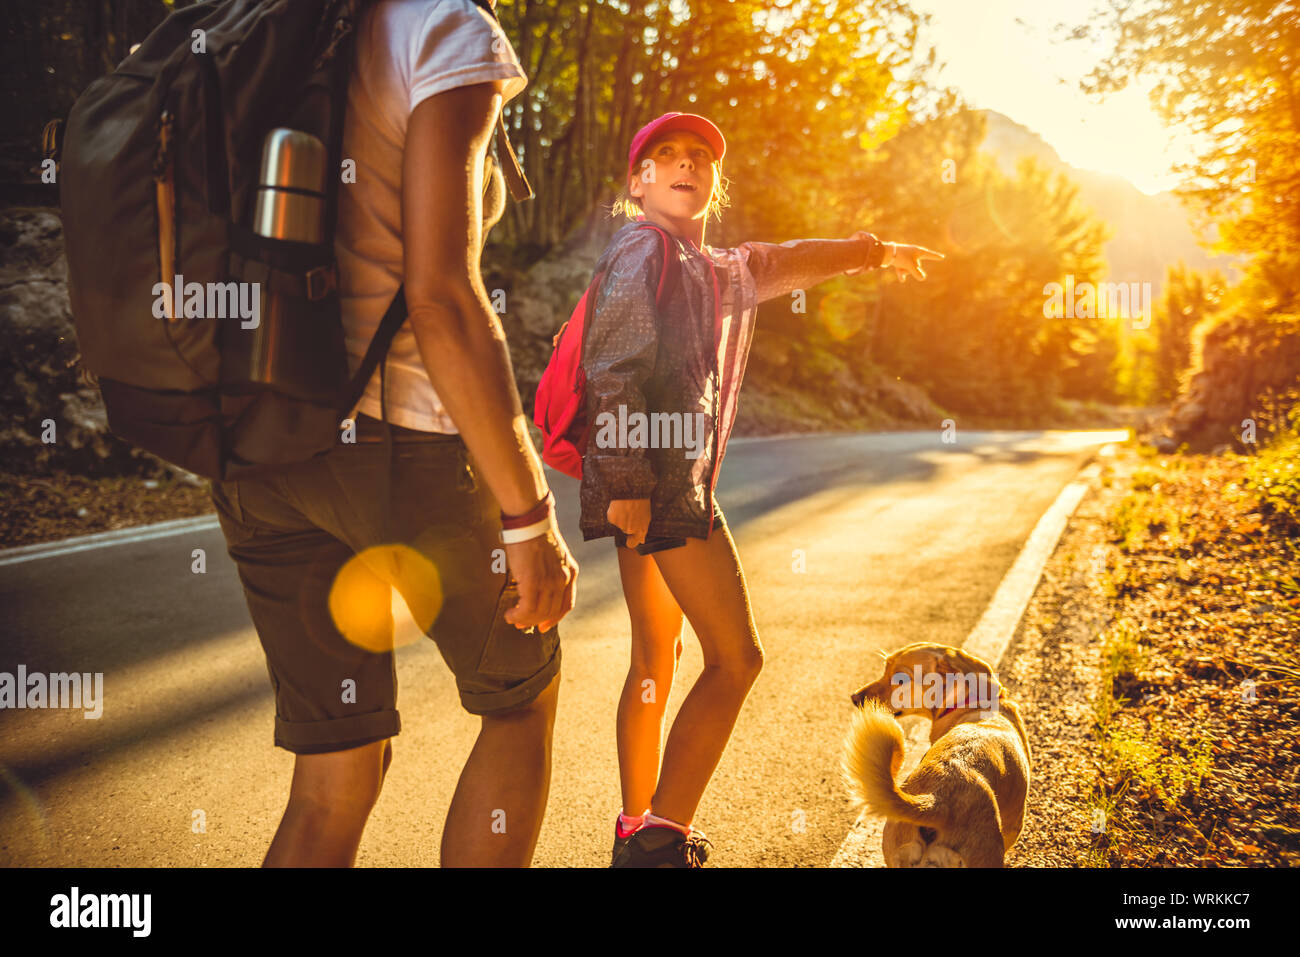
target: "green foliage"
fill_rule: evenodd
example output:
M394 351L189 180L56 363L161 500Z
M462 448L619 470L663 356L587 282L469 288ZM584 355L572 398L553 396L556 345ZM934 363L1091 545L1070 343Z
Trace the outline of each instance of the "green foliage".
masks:
M1156 332L1156 349L1152 357L1155 380L1151 398L1158 402L1173 401L1186 383L1187 375L1193 364L1193 330L1215 315L1227 289L1224 277L1216 271L1207 277L1181 264L1168 270L1161 303L1153 322Z
M1096 67L1087 84L1089 91L1104 93L1123 89L1134 76L1154 79L1153 102L1169 123L1192 131L1210 145L1176 169L1186 176L1178 194L1219 227L1219 249L1252 257L1251 275L1273 291L1280 309L1293 309L1300 294L1300 148L1300 111L1297 107L1297 72L1300 68L1300 21L1293 4L1266 0L1234 0L1226 14L1221 5L1194 0L1140 0L1136 3L1112 4L1097 14L1093 24L1075 29L1074 37L1116 44L1114 52Z
M871 355L881 365L924 387L938 404L956 411L1001 416L1034 416L1050 409L1063 381L1080 358L1079 343L1097 335L1105 319L1048 315L1046 283L1099 281L1104 228L1079 204L1077 186L1026 159L1013 179L1002 175L988 158L974 151L983 135L978 116L962 115L921 127L882 147L881 171L866 187L890 233L943 250L948 258L932 268L930 282L898 288L891 277L883 277L881 317L873 331ZM955 172L955 182L946 181L941 171L946 160Z
M1167 810L1171 810L1188 790L1195 792L1213 765L1213 749L1210 741L1202 735L1186 741L1171 734L1157 717L1148 728L1139 729L1129 725L1112 724L1103 740L1104 758L1114 773L1126 778Z
M1160 715L1151 716L1138 725L1136 716L1125 713L1125 707L1133 703L1115 695L1116 681L1131 682L1145 666L1146 656L1141 644L1141 633L1129 619L1120 619L1103 637L1101 653L1101 687L1093 705L1106 779L1116 782L1116 787L1151 799L1170 811L1189 790L1194 793L1213 765L1213 749L1210 740L1201 734L1188 740L1171 731ZM1107 821L1114 818L1114 802L1107 806Z
M1130 621L1122 619L1109 630L1103 641L1103 676L1107 681L1119 677L1133 677L1144 664L1144 656L1140 647L1140 634Z
M67 117L74 101L92 81L113 69L128 53L130 45L143 39L171 10L160 0L4 0L5 27L0 33L0 115L6 119L0 130L0 184L39 183L42 129L49 120ZM23 203L57 204L57 194L51 196L49 186L41 186L21 194Z
M1273 513L1284 518L1296 529L1300 529L1300 405L1291 411L1289 429L1277 434L1250 463L1247 480L1247 484L1259 497L1262 504Z
M796 0L779 5L765 0L647 2L522 0L501 5L497 13L531 80L528 89L505 110L512 137L539 196L536 201L515 206L493 240L525 262L548 249L611 202L624 183L628 146L637 128L669 109L701 113L717 121L729 143L723 172L732 182L732 209L709 242L729 246L746 239L774 239L851 233L853 188L868 168L859 140L885 137L912 116L908 103L921 94L919 75L929 64L910 65L920 18L901 0L845 6Z

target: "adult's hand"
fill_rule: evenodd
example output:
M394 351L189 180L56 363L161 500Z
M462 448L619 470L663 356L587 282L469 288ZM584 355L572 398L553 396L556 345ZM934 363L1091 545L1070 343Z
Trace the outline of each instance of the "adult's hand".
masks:
M504 614L506 620L523 631L535 626L546 632L575 607L578 567L558 531L523 542L505 546L508 568L518 584L519 601Z
M651 517L650 498L630 499L612 500L607 510L607 520L628 536L627 547L634 548L644 543Z

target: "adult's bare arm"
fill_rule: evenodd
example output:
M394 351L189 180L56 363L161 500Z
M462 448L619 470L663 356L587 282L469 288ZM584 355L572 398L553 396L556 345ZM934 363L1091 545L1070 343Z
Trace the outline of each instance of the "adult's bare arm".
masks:
M421 101L409 118L404 148L402 200L405 293L410 324L431 382L503 511L519 515L531 509L548 491L541 463L531 442L514 380L503 329L482 285L480 270L483 162L501 103L498 83L482 83L450 90ZM506 547L511 570L520 583L521 602L508 618L517 625L539 624L548 628L572 607L576 566L557 531L538 539Z

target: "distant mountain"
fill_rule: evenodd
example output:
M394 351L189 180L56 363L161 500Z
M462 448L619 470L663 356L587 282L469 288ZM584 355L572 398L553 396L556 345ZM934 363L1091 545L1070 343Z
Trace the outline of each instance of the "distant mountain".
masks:
M1231 257L1211 257L1198 243L1186 212L1170 191L1148 196L1120 176L1079 169L1067 164L1041 136L996 111L982 110L988 126L982 149L991 154L1005 173L1014 174L1018 160L1028 155L1050 170L1067 174L1079 185L1080 199L1114 230L1114 237L1104 246L1109 281L1151 282L1154 296L1159 296L1167 266L1183 261L1191 268L1201 270L1219 268L1231 279L1235 277Z

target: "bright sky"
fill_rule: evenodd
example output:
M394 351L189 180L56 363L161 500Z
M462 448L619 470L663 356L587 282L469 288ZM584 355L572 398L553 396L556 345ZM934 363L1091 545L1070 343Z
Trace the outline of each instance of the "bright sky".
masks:
M1079 91L1078 82L1106 52L1103 48L1090 48L1088 41L1058 41L1055 24L1082 25L1105 0L911 0L916 12L932 14L925 36L936 48L938 62L948 64L938 76L939 82L957 88L973 107L996 110L1037 133L1074 167L1122 175L1143 191L1151 194L1176 185L1169 166L1182 157L1173 150L1187 148L1188 140L1167 130L1149 105L1145 86L1131 86L1100 101Z

